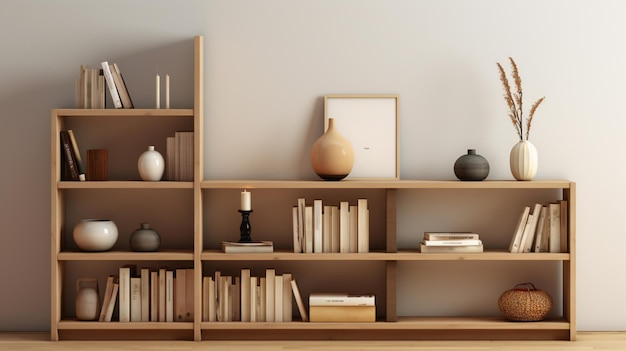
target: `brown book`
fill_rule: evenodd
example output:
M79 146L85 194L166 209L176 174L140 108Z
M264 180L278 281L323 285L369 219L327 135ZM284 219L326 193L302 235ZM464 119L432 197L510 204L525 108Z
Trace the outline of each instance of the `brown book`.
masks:
M310 306L309 311L309 318L311 322L375 322L376 318L376 306Z
M560 210L560 252L569 252L568 237L568 200L559 200Z
M302 298L297 284L295 279L294 278L291 282L292 289L293 295L297 305L303 322L308 322L309 320L307 312Z
M86 179L92 181L103 181L108 180L108 149L91 149L87 151L87 174Z
M122 75L117 64L113 63L114 64L110 64L110 69L118 91L123 108L134 108L132 101Z

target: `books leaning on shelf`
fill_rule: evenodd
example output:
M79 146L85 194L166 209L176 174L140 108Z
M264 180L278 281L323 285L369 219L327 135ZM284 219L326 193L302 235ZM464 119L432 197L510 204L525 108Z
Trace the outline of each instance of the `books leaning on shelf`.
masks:
M467 232L424 232L424 240L420 244L420 252L425 253L470 253L483 252L483 244L477 233Z
M568 251L567 235L568 229L568 204L567 200L560 200L553 203L545 204L538 203L532 206L525 206L522 211L518 220L509 248L510 253L549 252L555 253Z
M61 180L84 181L86 180L85 173L85 169L76 140L75 136L72 130L62 130L60 133L61 157L62 166L61 169Z
M351 204L347 201L342 201L337 205L324 204L321 199L315 199L312 204L306 202L305 198L299 198L292 210L293 245L295 253L364 253L369 252L369 212L367 199L358 199L356 204Z
M202 278L202 321L209 322L230 322L234 321L251 322L292 322L292 294L295 298L297 303L299 294L291 273L278 274L276 270L272 268L265 269L265 276L253 276L250 269L245 268L241 270L239 277L224 274L220 271L215 271L212 276L206 276ZM306 321L305 314L302 319Z
M375 322L376 318L376 313L375 296L370 294L362 295L340 294L312 293L309 298L309 318L311 322Z
M231 242L225 241L221 243L222 252L227 253L269 253L273 252L273 241L256 241L247 243Z

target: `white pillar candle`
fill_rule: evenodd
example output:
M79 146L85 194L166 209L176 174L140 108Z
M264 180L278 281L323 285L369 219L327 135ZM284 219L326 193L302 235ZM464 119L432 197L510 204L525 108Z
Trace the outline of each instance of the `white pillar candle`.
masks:
M250 211L251 209L251 193L244 190L245 191L241 192L241 202L240 209L243 211Z
M165 89L165 108L168 109L170 108L170 77L168 73L165 78L166 78Z
M159 109L160 107L160 77L158 73L156 76L156 108Z

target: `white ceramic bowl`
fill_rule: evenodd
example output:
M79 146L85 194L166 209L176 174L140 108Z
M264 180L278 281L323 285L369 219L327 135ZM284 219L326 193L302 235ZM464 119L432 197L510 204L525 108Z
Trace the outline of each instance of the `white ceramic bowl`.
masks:
M73 237L76 244L79 248L85 251L106 251L111 249L115 244L118 238L118 228L112 220L102 219L82 219L74 226L73 233Z

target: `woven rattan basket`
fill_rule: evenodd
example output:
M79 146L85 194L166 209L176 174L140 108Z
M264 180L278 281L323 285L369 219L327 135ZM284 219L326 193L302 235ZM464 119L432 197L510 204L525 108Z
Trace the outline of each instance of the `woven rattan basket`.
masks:
M551 310L553 303L552 298L544 291L536 289L532 283L517 284L513 289L505 291L500 297L498 301L499 308L507 319L514 321L540 321L544 319Z

